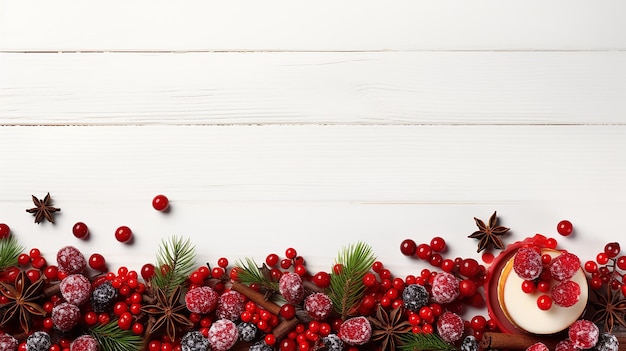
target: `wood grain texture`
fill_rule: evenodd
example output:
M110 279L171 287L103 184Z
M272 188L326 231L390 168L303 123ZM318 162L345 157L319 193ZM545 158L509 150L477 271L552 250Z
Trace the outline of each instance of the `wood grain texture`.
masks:
M626 119L626 52L540 52L527 53L495 52L440 52L434 53L389 52L385 53L288 53L98 54L0 54L0 125L53 125L76 124L99 125L156 124L398 124L622 124Z
M25 0L21 1L1 0L0 5L0 51L234 51L333 51L424 50L622 50L626 48L626 24L623 20L626 5L623 1L611 0L598 3L580 0L543 1L539 0L514 1L482 0L469 2L450 0L406 0L392 1L352 0L339 3L329 0L305 3L286 0L209 2L201 0L187 0L174 2L145 0L131 1L117 0L102 2Z

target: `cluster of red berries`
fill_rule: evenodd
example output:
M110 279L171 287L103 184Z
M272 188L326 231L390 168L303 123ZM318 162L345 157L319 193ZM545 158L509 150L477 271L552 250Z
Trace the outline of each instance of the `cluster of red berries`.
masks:
M606 244L602 252L596 255L595 261L591 260L585 262L584 266L584 270L591 276L590 281L590 286L594 289L599 289L604 286L608 286L614 290L621 289L622 294L626 294L626 277L624 273L626 270L626 255L620 255L621 251L620 244L616 242L611 242Z

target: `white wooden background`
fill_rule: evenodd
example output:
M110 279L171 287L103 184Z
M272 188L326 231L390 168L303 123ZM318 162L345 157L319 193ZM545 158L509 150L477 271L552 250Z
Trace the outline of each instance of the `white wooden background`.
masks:
M104 253L112 270L124 264L134 270L153 260L160 240L175 234L190 237L197 245L199 263L215 263L219 257L264 259L266 254L293 246L303 255L312 271L329 269L340 247L362 239L371 244L378 257L398 276L418 272L423 265L399 255L399 243L407 237L423 243L438 234L446 238L451 248L447 255L476 257L474 241L464 238L475 230L473 216L487 219L495 209L512 233L505 241L509 243L537 233L556 236L556 223L564 218L574 222L575 236L559 239L562 246L589 260L610 240L621 240L626 230L626 2L621 1L533 0L426 1L195 1L113 0L97 2L74 1L0 0L0 218L27 248L39 247L51 262L60 246L75 245L86 253ZM48 191L61 211L55 224L36 224L24 210L31 207L30 194L43 197ZM119 225L129 225L136 234L131 245L117 243L112 234ZM171 199L171 212L162 214L152 209L151 198L161 192ZM73 238L71 228L76 221L85 221L92 231L88 242Z

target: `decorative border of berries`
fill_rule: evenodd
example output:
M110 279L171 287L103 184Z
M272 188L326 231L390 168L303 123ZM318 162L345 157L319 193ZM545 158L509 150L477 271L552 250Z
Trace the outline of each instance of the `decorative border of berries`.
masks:
M422 270L418 276L395 277L364 241L346 246L338 255L330 272L308 272L304 258L293 248L286 249L283 258L272 252L261 265L246 257L232 265L227 258L220 258L214 267L196 263L194 246L188 239L173 237L162 241L155 263L146 263L138 273L121 266L116 272L107 272L104 256L95 253L87 259L72 245L58 250L55 265L49 263L36 248L25 253L5 223L0 225L0 351L136 351L186 351L265 350L298 351L321 350L456 350L469 351L498 347L536 351L594 349L600 351L617 351L620 340L612 333L614 327L625 327L626 291L623 272L626 268L626 256L620 256L619 243L609 243L594 261L585 262L584 268L596 296L590 320L582 319L571 325L568 333L550 338L540 338L523 334L501 336L496 322L481 314L463 320L465 306L484 307L487 268L472 258L445 258L446 242L441 236L421 245L407 238L400 245L401 254L427 261L434 268ZM547 270L554 279L558 274L550 269L557 261L567 261L565 276L581 264L570 257L549 260L531 248L524 248L519 260L534 265L535 271L522 289L550 289L544 276ZM468 236L479 240L478 251L505 248L502 238L510 229L498 225L495 211L487 223L475 218L478 230ZM35 221L54 221L53 213L61 210L51 206L49 193L42 201L33 196ZM155 210L166 211L170 203L165 196L159 195L152 201ZM116 239L126 243L133 235L129 227L120 227L116 232ZM79 222L72 228L76 238L88 236L88 226ZM573 232L571 222L561 221L556 230L565 237ZM575 296L548 296L556 304L570 304ZM557 247L556 239L545 238L546 247ZM87 277L87 266L101 273ZM550 308L545 299L537 302L539 308ZM482 259L489 262L494 256L487 252ZM558 281L567 281L567 277L558 277Z

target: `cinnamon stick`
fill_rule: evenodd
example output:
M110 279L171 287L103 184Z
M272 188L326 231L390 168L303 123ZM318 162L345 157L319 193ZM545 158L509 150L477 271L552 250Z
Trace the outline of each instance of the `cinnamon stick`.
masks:
M530 346L538 342L542 342L551 350L555 349L556 345L560 340L553 337L546 337L524 334L511 334L507 333L485 332L479 345L481 349L500 349L521 350L525 350Z
M233 281L232 284L232 289L244 295L254 302L262 307L266 310L276 315L279 315L281 307L274 303L265 299L264 295L239 282Z

